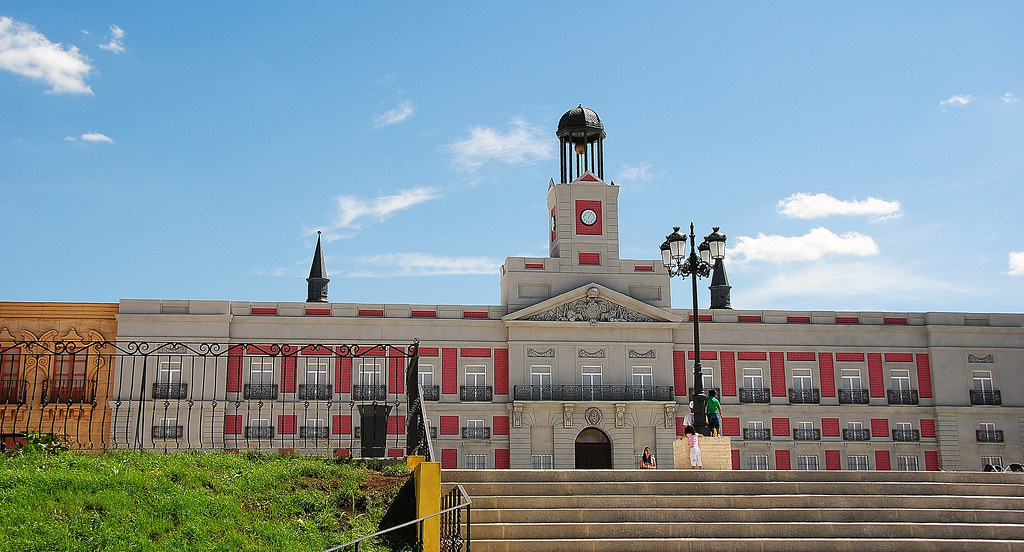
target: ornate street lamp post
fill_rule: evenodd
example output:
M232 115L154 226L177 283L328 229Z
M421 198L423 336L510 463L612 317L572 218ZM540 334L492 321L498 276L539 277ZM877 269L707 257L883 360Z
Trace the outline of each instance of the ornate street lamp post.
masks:
M719 232L719 227L713 227L713 232L704 238L704 242L697 247L694 232L694 226L691 221L689 237L691 245L689 254L686 253L686 235L679 232L680 228L676 227L661 246L662 260L670 276L690 277L692 293L693 338L695 358L693 372L694 380L692 400L694 405L694 426L697 432L705 436L709 434L706 415L706 401L701 364L697 279L708 277L714 267L715 277L712 287L716 288L715 283L728 287L723 264L726 236ZM714 288L711 308L729 308L728 289L714 297Z

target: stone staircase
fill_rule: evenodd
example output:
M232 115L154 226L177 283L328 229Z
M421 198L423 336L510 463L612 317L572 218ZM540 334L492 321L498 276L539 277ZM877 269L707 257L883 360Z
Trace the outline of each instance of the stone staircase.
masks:
M477 552L508 551L715 551L897 551L952 550L1024 552L1024 474L964 472L635 470L443 470L442 491L461 483L472 498L472 551Z

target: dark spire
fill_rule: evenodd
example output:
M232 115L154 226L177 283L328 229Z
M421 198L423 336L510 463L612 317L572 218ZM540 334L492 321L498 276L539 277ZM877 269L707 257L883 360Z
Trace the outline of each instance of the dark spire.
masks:
M720 258L715 263L711 281L709 288L711 292L711 309L731 309L730 291L732 287L729 285L724 265L724 258Z
M320 231L318 231L318 238L309 275L307 279L308 287L308 292L306 302L328 302L328 282L330 281L326 276L326 271L324 259L322 251Z

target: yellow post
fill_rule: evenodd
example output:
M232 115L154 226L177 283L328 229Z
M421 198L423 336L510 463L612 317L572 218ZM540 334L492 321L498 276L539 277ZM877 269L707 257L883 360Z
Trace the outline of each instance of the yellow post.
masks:
M420 460L415 462L413 472L416 502L416 514L418 518L437 513L441 510L441 467L439 462L425 462L420 456ZM436 516L424 521L423 538L424 552L440 552L440 516Z

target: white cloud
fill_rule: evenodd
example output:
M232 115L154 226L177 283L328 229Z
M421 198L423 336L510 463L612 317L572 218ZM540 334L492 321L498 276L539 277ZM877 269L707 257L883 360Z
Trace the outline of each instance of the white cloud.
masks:
M358 197L351 195L340 196L336 198L338 209L337 214L331 224L331 230L323 234L324 239L331 241L344 237L348 237L336 231L340 229L360 229L361 221L365 219L385 220L397 211L409 208L419 204L442 196L435 190L426 186L414 189L399 191L397 194L368 199Z
M1007 274L1017 276L1024 276L1024 251L1013 251L1009 253L1009 270Z
M551 158L553 154L548 137L542 130L522 120L517 119L512 121L510 129L504 134L492 128L482 127L474 127L469 130L469 137L447 146L454 155L456 165L463 170L473 171L490 161L497 161L509 164L525 164Z
M1012 93L1008 92L999 97L1005 103L1010 104L1014 104L1020 101L1019 99L1015 97Z
M59 43L50 42L45 36L34 30L31 25L15 21L9 17L0 17L0 68L51 86L49 93L79 93L92 94L92 89L83 81L93 69L87 57L79 52L78 48L72 45L65 48Z
M394 253L374 256L365 256L354 259L353 263L357 267L344 275L350 277L374 277L379 278L413 276L428 276L482 274L496 274L501 264L501 260L482 257L450 257L438 256L425 253Z
M650 174L651 164L643 164L638 166L630 165L624 165L619 174L619 178L626 181L648 181L653 176Z
M402 100L396 107L382 114L374 116L373 122L376 129L402 122L414 114L415 108L411 101L406 100Z
M125 52L123 41L125 34L124 30L116 25L110 25L110 40L105 44L101 44L99 48L118 54Z
M950 97L949 99L940 101L939 104L944 107L957 106L964 106L969 104L975 99L970 95L962 95L958 94Z
M84 141L98 143L113 143L113 139L103 133L91 132L89 133L85 133L78 137L69 136L65 137L65 141L74 142L79 140Z
M899 216L901 207L899 201L888 201L871 197L864 201L852 200L840 200L823 193L816 194L796 193L780 201L777 206L780 213L787 216L803 219L819 218L834 215L874 215L876 220L882 220Z
M874 240L869 236L854 231L838 235L823 227L816 227L803 236L766 235L759 233L757 237L739 236L736 240L736 244L730 248L729 258L734 259L738 254L740 263L758 260L766 261L778 264L795 261L810 261L819 259L827 255L846 255L865 256L877 254L880 250Z

